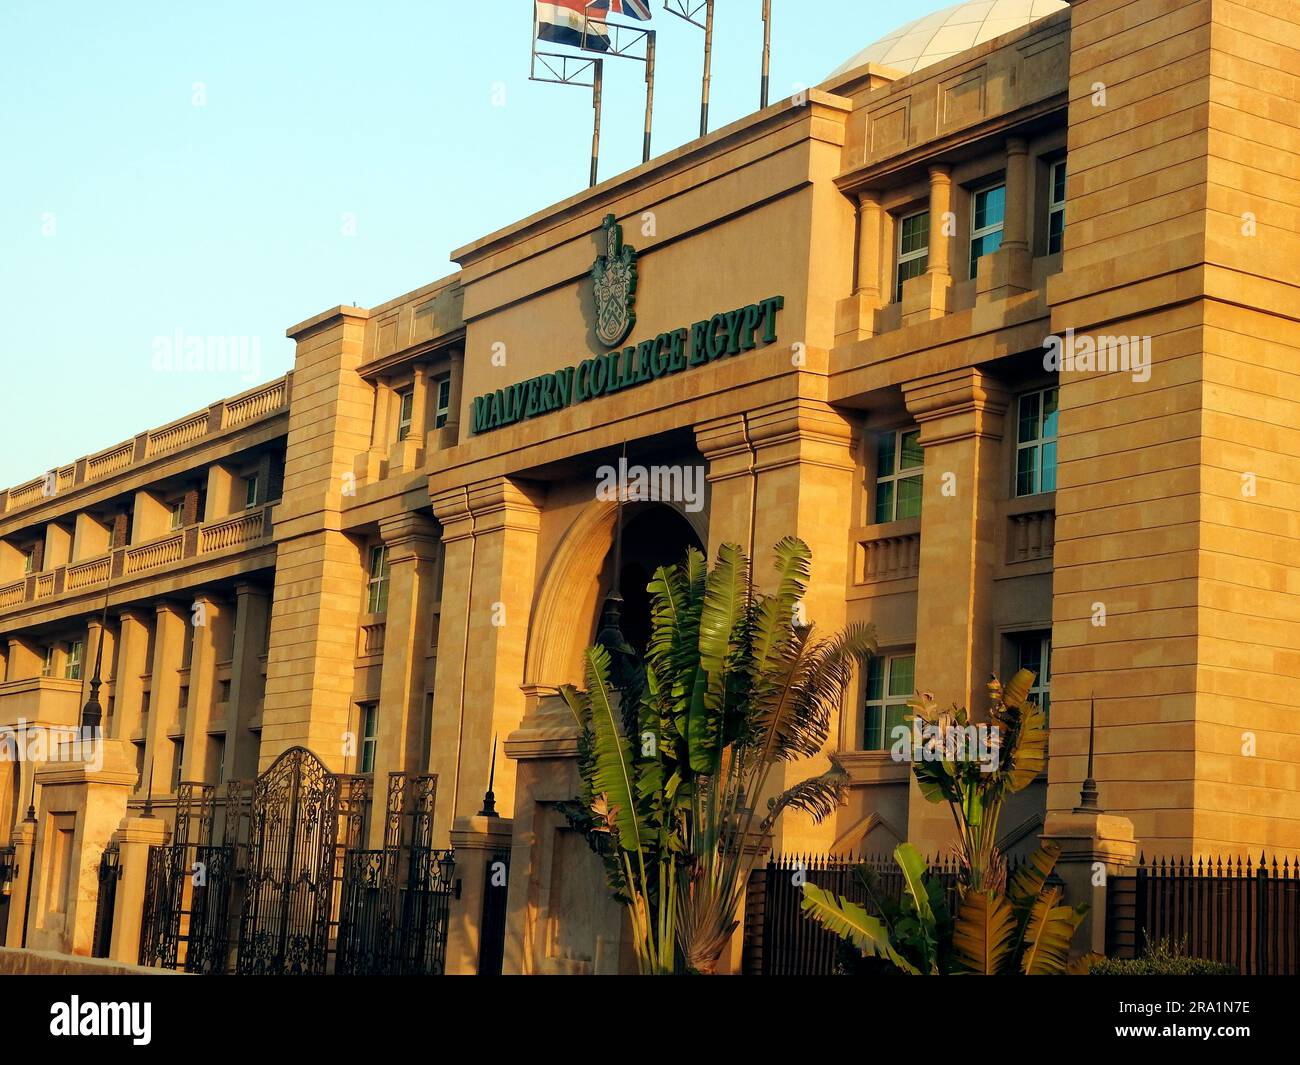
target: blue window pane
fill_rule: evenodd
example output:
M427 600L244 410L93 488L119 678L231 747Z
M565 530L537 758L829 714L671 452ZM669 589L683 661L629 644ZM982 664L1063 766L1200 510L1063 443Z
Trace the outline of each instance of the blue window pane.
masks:
M923 484L921 476L902 479L896 483L898 494L895 520L900 520L919 517L921 513Z
M897 657L892 660L889 675L888 692L890 696L910 696L914 693L915 681L915 660L913 656Z
M870 751L883 750L883 713L881 707L868 707L866 715L866 725L864 741L864 749Z
M877 477L891 476L895 471L896 451L896 435L891 432L882 434L878 437L877 454Z
M879 657L872 657L869 661L867 683L867 699L873 701L882 699L884 692L884 659Z
M1038 439L1040 400L1040 393L1033 393L1022 396L1019 401L1018 438L1018 443L1028 443Z
M1058 393L1056 389L1049 389L1043 393L1043 426L1041 434L1043 439L1056 439L1058 435L1059 412L1058 407Z
M975 204L975 229L981 229L1003 223L1005 214L1005 186L999 186L992 189L986 190L977 194Z
M1042 449L1041 492L1048 492L1055 491L1057 486L1056 475L1056 462L1057 444L1053 442L1044 445Z
M905 704L895 704L885 707L884 739L881 747L891 746L895 740L895 730L901 727L905 729L909 729L909 724L905 719L911 715L911 709Z
M875 522L879 524L894 521L894 498L895 482L888 481L877 484L876 491Z
M1033 447L1020 450L1017 454L1016 496L1024 496L1037 494L1037 463L1038 449Z

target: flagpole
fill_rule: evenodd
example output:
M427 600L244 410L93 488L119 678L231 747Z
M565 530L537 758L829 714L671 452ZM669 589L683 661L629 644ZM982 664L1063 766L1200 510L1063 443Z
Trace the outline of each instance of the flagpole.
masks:
M705 44L700 133L701 137L707 136L709 123L709 111L711 80L712 48L714 20L714 0L707 0L707 10L705 24Z
M594 59L593 92L594 121L590 181L590 186L595 187L598 183L599 158L603 93L603 59Z
M649 162L651 155L655 76L657 31L647 31L646 74L646 105L643 147L643 163Z
M763 5L764 38L762 64L761 91L761 109L766 109L769 103L772 16L772 5L771 0L764 0Z

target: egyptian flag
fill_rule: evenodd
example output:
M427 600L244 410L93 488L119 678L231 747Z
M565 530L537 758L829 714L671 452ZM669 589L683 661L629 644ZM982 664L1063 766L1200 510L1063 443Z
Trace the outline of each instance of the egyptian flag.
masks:
M610 45L608 28L594 16L606 14L609 0L602 0L589 6L587 0L535 0L536 36L539 41L595 51L608 52ZM639 1L636 6L645 7ZM588 13L593 17L588 21Z

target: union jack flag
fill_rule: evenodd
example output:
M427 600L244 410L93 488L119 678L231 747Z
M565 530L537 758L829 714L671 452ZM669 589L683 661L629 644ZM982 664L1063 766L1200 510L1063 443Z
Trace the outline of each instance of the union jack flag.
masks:
M599 10L604 14L617 15L640 21L646 21L652 19L652 12L648 0L595 0L591 5L592 11Z

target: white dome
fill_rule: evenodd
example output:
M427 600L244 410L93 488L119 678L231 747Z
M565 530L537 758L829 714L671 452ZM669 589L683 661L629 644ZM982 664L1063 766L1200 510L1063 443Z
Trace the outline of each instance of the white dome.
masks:
M870 45L832 73L832 79L866 63L880 64L907 74L938 62L1068 7L1066 0L967 0L911 22Z

